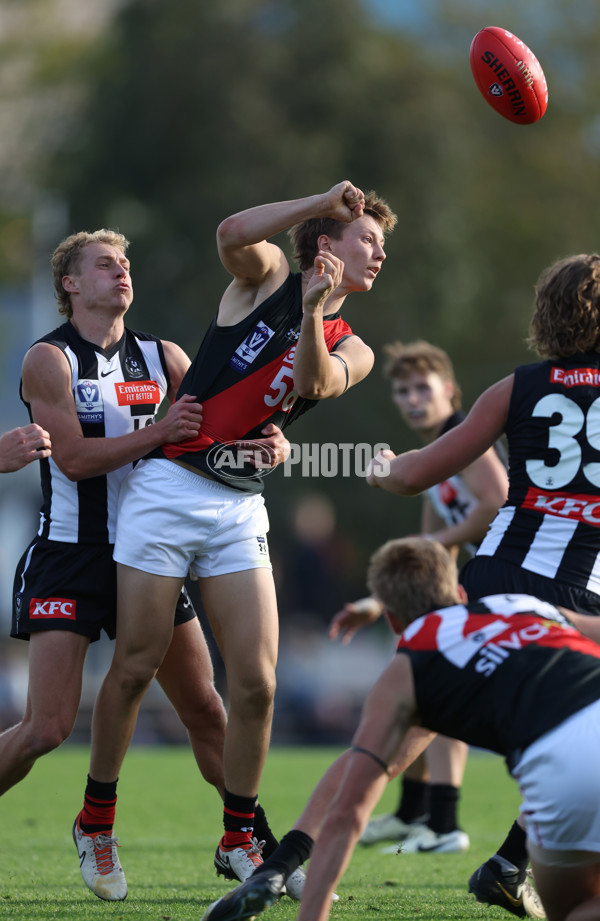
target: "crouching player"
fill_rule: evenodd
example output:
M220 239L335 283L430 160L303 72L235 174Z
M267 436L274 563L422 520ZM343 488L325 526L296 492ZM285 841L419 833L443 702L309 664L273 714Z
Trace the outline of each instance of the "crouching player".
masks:
M316 839L297 921L325 921L329 915L332 892L348 864L355 846L390 777L396 777L438 732L503 755L522 793L521 815L525 823L532 870L548 921L589 921L600 918L600 644L600 619L560 609L529 595L491 595L470 604L458 583L455 565L443 546L417 537L388 542L373 555L368 574L369 589L384 607L391 626L400 636L396 655L368 696L352 747L340 756L320 781L294 831L288 833ZM295 861L277 861L277 852L250 879L209 908L204 917L216 921L243 921L274 903Z

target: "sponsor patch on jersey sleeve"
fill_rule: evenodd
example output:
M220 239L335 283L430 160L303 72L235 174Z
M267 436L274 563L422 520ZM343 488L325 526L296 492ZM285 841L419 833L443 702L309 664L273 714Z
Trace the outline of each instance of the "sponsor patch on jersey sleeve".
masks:
M81 423L102 423L104 420L104 404L98 380L90 380L80 379L77 383L74 393L75 403L78 418Z
M263 322L261 320L256 326L246 337L231 356L229 360L229 365L240 373L244 373L275 334L273 330Z

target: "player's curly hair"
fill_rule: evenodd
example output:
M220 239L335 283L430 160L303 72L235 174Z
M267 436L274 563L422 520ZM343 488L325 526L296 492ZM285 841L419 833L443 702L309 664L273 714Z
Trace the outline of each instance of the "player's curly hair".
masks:
M407 623L433 610L458 603L456 565L445 547L436 541L416 537L390 540L378 549L371 558L367 574L367 584L371 592L383 605L387 611L402 622Z
M456 379L454 369L449 356L444 350L424 340L416 340L407 344L398 341L384 345L383 350L385 361L383 371L384 377L391 381L399 379L404 379L413 373L427 374L432 372L438 374L442 380L452 382L454 388L451 403L453 410L461 409L462 397L462 391Z
M55 297L58 303L58 313L68 318L73 316L70 296L63 286L62 279L77 270L82 251L86 246L92 243L105 243L118 248L125 254L130 244L123 234L109 229L100 229L92 232L82 231L73 234L64 239L56 248L52 256L51 260Z
M559 260L543 270L535 287L536 296L534 313L530 325L527 345L544 358L565 358L579 352L590 351L600 351L600 255L593 253L576 255Z
M288 231L288 236L292 244L293 254L301 271L306 271L312 267L318 252L318 238L324 234L334 239L340 239L348 223L330 218L312 218L293 226ZM394 229L397 222L397 215L392 211L387 202L371 190L365 193L365 200L363 213L372 216L378 223L385 237Z

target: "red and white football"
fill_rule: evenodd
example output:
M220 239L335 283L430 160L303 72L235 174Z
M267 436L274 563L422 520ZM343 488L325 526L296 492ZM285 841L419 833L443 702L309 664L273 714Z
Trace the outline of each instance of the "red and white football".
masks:
M532 51L519 39L509 31L498 27L486 27L479 31L472 40L470 51L470 65L476 83L485 100L501 115L517 124L530 124L539 120L545 113L548 101L548 93L546 81L542 68Z

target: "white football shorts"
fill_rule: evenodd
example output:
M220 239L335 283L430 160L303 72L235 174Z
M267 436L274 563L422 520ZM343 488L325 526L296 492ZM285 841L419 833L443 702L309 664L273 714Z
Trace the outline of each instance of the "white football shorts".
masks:
M528 746L511 772L518 783L522 794L521 817L525 824L530 855L541 863L560 866L583 866L600 860L600 701L596 701L578 712Z
M272 569L266 535L270 526L262 495L246 493L205 477L165 459L147 459L139 462L122 484L119 501L114 558L117 562L157 575L201 578L260 568Z

